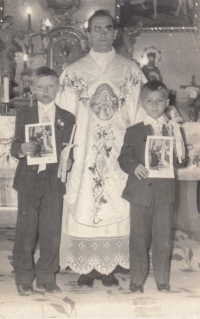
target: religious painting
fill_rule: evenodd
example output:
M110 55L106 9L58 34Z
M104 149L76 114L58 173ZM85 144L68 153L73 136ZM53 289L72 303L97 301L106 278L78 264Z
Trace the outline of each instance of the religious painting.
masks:
M155 28L153 27L162 28L189 28L194 27L194 18L195 4L194 0L131 0L118 0L121 8L120 17L120 22L121 26L126 27L133 26L137 24L138 22L142 22L143 28Z
M27 157L27 161L28 165L43 164L52 163L56 163L57 161L57 157L55 140L55 136L54 123L52 122L47 122L49 123L44 123L30 124L25 126L25 134L26 142L34 142L36 145L35 151L33 155L28 155Z
M148 170L150 174L149 173L149 177L154 178L174 178L173 159L173 142L174 138L173 137L159 136L148 136L145 151L145 166Z

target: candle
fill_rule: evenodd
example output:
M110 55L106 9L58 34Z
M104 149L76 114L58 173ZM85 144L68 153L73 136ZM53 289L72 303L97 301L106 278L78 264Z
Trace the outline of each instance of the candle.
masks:
M45 22L46 28L47 33L49 30L50 24L51 24L49 19L47 18Z
M3 18L4 12L3 13L4 7L4 1L2 0L0 0L0 24L4 23L3 22Z
M28 18L28 30L31 30L31 8L29 7L27 8Z
M8 103L9 101L9 79L8 77L4 77L3 88L4 86L4 103Z
M88 27L88 21L85 21L84 23L84 27L87 31Z
M27 61L28 59L27 54L24 54L23 57L24 65L24 69L28 68L27 67Z

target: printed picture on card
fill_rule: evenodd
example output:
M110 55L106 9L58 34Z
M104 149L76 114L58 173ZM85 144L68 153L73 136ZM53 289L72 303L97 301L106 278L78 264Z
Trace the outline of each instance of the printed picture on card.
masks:
M148 136L147 139L145 153L145 167L148 169L149 173L149 177L156 178L173 178L174 176L173 159L173 145L174 137L158 136Z
M25 126L25 136L26 142L34 142L36 146L35 150L33 155L28 155L27 157L27 161L28 165L42 164L55 163L57 162L57 156L55 138L55 134L54 123L52 122L48 122L46 123L29 124Z

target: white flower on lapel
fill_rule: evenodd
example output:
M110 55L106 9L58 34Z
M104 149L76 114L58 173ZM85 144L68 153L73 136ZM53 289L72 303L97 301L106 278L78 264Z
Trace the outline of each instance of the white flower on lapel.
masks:
M64 121L63 123L59 118L57 121L57 128L61 130L63 129L65 124L64 125Z

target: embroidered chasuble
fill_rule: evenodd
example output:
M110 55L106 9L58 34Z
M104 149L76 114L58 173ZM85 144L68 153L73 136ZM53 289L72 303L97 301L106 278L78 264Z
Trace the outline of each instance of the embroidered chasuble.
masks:
M146 80L142 72L134 62L119 55L113 50L107 53L97 53L92 50L87 56L68 66L60 78L61 89L56 100L59 106L75 114L77 127L74 142L77 146L74 150L74 163L67 182L67 190L64 200L64 204L60 256L62 269L69 265L72 270L81 274L89 273L94 268L103 274L109 274L117 264L129 269L129 203L121 197L128 176L120 168L117 160L122 146L126 128L133 124L142 120L144 116L144 111L138 107L139 96L141 87Z

